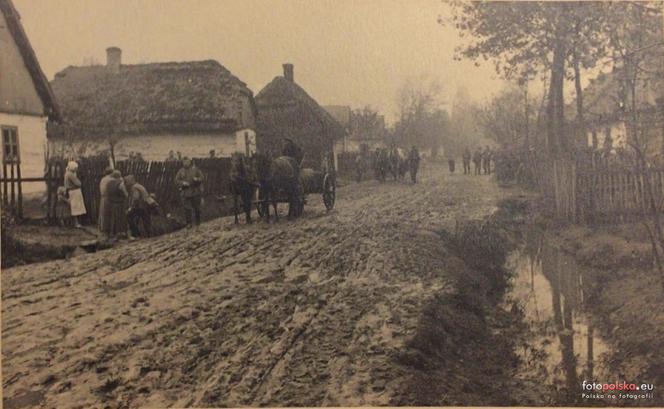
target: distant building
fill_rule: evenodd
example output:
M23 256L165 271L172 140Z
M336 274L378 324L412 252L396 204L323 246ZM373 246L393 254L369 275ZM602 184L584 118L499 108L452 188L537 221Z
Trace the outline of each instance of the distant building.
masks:
M45 159L47 153L47 122L59 120L59 113L52 90L41 68L20 21L20 16L10 0L0 0L0 129L2 144L2 164L20 163L22 177L44 177ZM45 183L23 183L23 192L29 193L45 190Z
M268 152L276 155L280 154L284 138L290 138L304 149L305 156L303 166L319 169L324 161L334 161L334 140L342 139L345 133L343 127L324 109L297 84L294 79L294 67L290 64L284 64L284 75L276 77L256 95L256 102L258 109L258 132L257 147L259 151Z
M374 112L359 110L353 111L349 106L335 105L323 106L342 126L346 132L343 138L336 141L335 148L335 153L348 152L359 152L361 145L365 145L370 149L383 145L386 132L385 117Z
M610 137L613 150L628 147L628 129L631 101L630 93L623 78L621 69L617 69L610 73L602 73L596 78L591 81L584 91L584 107L586 127L586 135L581 137L586 145L590 147L595 146L599 149L603 148L606 140ZM661 120L658 114L656 103L657 92L652 81L638 81L636 89L637 101L636 105L642 129L648 140L647 146L649 154L653 155L661 152L663 147ZM567 108L569 119L575 118L576 113L575 104L570 104Z
M351 121L352 111L349 106L339 105L327 105L322 107L342 126L345 131L343 137L335 139L334 150L335 156L341 153L351 150L349 146L350 141L349 138L351 130Z
M228 70L216 61L177 62L125 65L121 63L121 50L115 47L107 48L107 65L76 67L70 66L56 74L51 86L61 105L65 126L50 138L51 151L54 155L71 156L74 152L82 157L109 150L109 143L113 141L116 160L126 159L130 152L139 153L147 160L164 160L171 150L190 157L207 157L212 149L219 156L228 156L235 151L250 154L256 150L255 128L256 112L252 91Z

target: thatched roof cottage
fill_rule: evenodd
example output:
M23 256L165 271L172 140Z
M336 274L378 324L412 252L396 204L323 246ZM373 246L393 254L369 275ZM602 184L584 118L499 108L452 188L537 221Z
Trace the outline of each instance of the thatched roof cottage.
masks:
M47 141L47 124L51 121L59 121L59 113L55 98L21 23L20 17L11 0L0 0L0 137L2 141L2 156L3 164L21 164L21 177L43 177L45 165L44 160ZM23 185L23 193L44 190L44 184L28 183Z
M284 75L276 77L257 94L256 99L259 114L258 119L258 133L257 146L259 151L268 152L279 154L285 138L290 138L303 148L305 155L303 166L320 169L325 160L332 165L335 139L343 138L345 131L341 125L294 81L294 69L292 64L283 64Z
M121 64L121 50L115 47L107 48L107 64L103 65L76 67L70 66L56 74L52 87L61 105L65 126L58 136L52 138L53 151L67 155L72 146L85 156L109 149L109 142L114 142L115 159L124 159L130 152L141 153L146 160L164 160L171 150L192 157L206 157L212 149L217 156L227 156L236 151L250 153L255 151L255 123L256 111L252 90L217 61L176 62L127 65Z

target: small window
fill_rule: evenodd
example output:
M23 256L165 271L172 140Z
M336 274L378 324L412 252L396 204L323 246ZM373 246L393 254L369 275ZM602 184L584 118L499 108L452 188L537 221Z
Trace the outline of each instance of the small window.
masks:
M10 163L20 163L18 140L18 132L16 127L1 126L2 136L3 158L3 163L9 164Z

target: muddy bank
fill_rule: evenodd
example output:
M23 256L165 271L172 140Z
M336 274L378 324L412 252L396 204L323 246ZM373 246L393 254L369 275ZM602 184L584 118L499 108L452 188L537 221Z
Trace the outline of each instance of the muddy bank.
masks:
M625 224L597 228L573 227L562 229L543 235L544 248L558 249L540 259L546 273L561 284L563 311L572 310L575 319L584 314L591 335L595 338L595 365L578 367L578 383L588 378L603 383L620 382L654 385L652 396L642 399L603 399L605 404L624 406L663 406L664 402L660 389L664 386L664 357L661 353L664 349L664 293L661 280L653 265L647 233L642 225ZM564 295L565 291L573 291L582 298ZM590 356L587 349L577 348L580 354ZM597 349L597 337L607 344ZM583 399L581 403L589 404L588 399ZM577 364L584 361L577 356ZM556 268L550 268L554 263L558 263ZM584 331L578 331L582 338Z
M553 231L539 221L530 201L512 199L502 203L493 215L480 222L458 224L453 231L440 233L442 243L455 257L447 270L454 277L451 291L439 293L425 304L415 335L397 358L408 374L408 379L391 403L397 405L480 405L661 406L663 402L657 390L663 379L664 366L659 351L664 350L661 286L652 267L647 244L633 230L612 228L608 231L583 231L579 227ZM654 390L620 391L584 389L584 383L631 384L641 389L645 383Z
M504 307L503 300L509 287L510 273L505 267L508 255L518 246L529 203L526 199L512 199L501 202L494 214L482 221L458 223L452 232L440 231L441 245L451 250L454 255L448 272L453 272L453 290L438 294L426 304L415 335L397 359L411 374L392 404L397 405L539 405L549 403L537 385L527 386L529 380L519 380L514 377L519 367L520 358L517 353L517 342L524 331L520 315Z

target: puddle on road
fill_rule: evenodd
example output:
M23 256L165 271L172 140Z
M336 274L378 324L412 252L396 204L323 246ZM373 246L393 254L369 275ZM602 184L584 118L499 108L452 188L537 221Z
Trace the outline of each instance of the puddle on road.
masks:
M572 257L547 243L544 235L540 232L528 232L524 245L512 253L508 259L507 268L514 273L511 279L512 287L507 297L507 303L518 305L528 329L525 341L519 345L517 353L522 359L520 378L545 382L551 389L555 402L561 404L584 403L581 397L581 385L584 380L603 382L614 378L610 375L606 362L610 346L594 331L586 302L588 295L583 272Z

